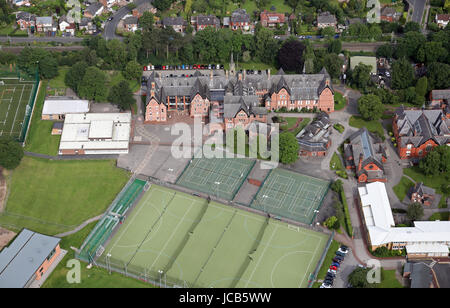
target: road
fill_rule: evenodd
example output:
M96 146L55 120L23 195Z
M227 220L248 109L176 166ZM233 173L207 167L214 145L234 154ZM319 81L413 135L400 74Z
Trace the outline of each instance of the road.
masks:
M33 36L25 37L7 37L3 36L1 37L0 38L0 42L22 43L42 42L47 42L68 43L81 43L83 40L83 38L75 37L40 37L42 36L37 37Z
M118 10L116 12L113 16L113 19L110 21L106 21L104 29L103 36L106 40L115 39L123 40L123 37L121 36L116 35L116 29L120 20L126 15L130 13L130 11L127 6L123 6ZM150 2L153 0L136 0L132 2L137 6L150 1Z
M413 9L413 13L411 19L411 21L413 21L419 24L421 24L425 7L427 0L408 0L412 9Z

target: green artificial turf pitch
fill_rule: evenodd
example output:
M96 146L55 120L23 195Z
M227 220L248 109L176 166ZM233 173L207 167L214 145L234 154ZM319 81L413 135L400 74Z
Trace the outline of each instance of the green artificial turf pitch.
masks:
M320 233L293 226L258 215L155 185L152 185L106 245L105 252L95 261L98 265L131 275L137 278L185 287L306 287L310 276L324 250L328 236Z
M311 224L316 212L319 209L328 190L329 182L327 181L286 170L277 168L272 170L260 189L250 206L253 208L275 215L291 219L306 224Z
M0 85L0 136L10 136L17 139L20 135L22 128L22 124L25 117L26 107L29 101L33 89L34 83L26 82L22 83L17 80L13 84L11 80L3 80L4 84Z

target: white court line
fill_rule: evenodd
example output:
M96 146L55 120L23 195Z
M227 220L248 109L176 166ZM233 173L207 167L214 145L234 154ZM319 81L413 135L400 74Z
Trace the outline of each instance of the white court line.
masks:
M257 269L260 262L262 260L267 249L270 245L270 243L272 240L278 228L278 224L277 226L276 224L275 229L272 234L271 237L268 242L262 253L262 254L259 259L253 270L252 274L251 275L248 279L247 284L246 283L245 288L247 287L249 282L251 281L254 274L256 270Z
M10 135L12 134L13 128L14 128L17 115L18 111L20 108L23 94L25 86L24 84L22 87L22 90L19 101L17 105L15 116L13 121L12 124Z
M184 219L189 212L191 211L192 207L195 202L193 199L189 207L189 208L181 218L179 222L173 231L169 239L167 239L165 244L161 250L160 248L160 251L158 255L155 259L151 266L149 267L150 269L151 270L161 255L161 254L165 249L168 244L172 239L173 237L177 232L176 232L179 227L184 221Z
M299 289L303 283L303 282L305 279L307 274L308 274L310 266L311 266L311 262L313 261L314 257L316 254L317 249L320 245L322 240L322 238L320 238L319 237L320 241L318 245L317 244L314 250L313 257L311 258L306 271L305 272L304 276L302 280L299 285Z

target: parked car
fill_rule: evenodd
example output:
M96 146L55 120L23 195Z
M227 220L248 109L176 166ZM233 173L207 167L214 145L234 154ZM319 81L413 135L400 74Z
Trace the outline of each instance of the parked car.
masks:
M113 16L112 16L108 18L107 21L112 21L113 20Z
M340 264L338 262L334 262L333 261L332 266L334 266L338 268L340 267Z
M335 278L336 276L336 274L329 272L327 272L325 279L329 277L331 278Z
M329 267L329 269L337 271L337 267L332 265Z
M143 71L147 71L147 66L144 66L143 69Z
M348 247L344 245L342 245L338 250L338 252L340 252L344 254L347 254L348 250Z
M345 260L341 257L339 256L335 256L337 257L333 258L332 262L333 260L333 262L342 263L343 260Z
M337 270L329 269L328 268L328 272L333 274L336 275L337 274Z
M339 256L346 258L345 257L345 253L343 253L338 250L337 252L336 250L336 255Z
M321 283L323 284L319 287L322 288L331 288L332 287L331 284Z

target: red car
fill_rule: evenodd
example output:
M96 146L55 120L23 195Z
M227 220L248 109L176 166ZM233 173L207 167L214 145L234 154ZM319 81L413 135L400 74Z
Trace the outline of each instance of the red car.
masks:
M333 270L337 271L337 267L335 266L330 266L330 269Z
M143 70L146 71L147 71L147 66L144 66Z

